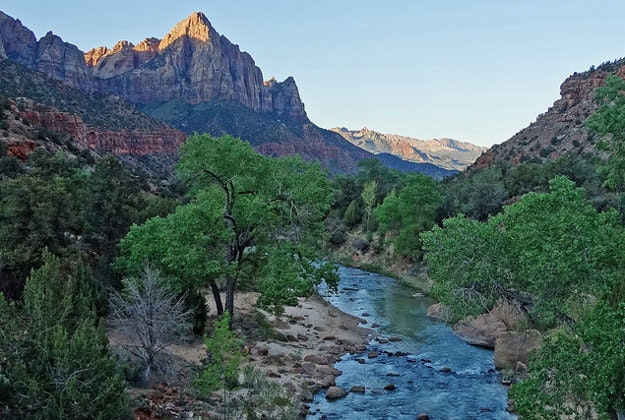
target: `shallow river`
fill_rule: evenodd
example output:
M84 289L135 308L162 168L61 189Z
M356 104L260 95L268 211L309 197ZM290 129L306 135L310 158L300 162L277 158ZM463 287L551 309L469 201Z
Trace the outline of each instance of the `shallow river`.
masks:
M330 402L325 399L325 389L316 394L307 419L415 419L419 413L428 414L430 419L511 419L516 418L506 412L507 388L500 384L501 376L494 368L492 351L469 345L455 336L448 325L428 319L425 314L432 300L426 297L413 297L414 292L399 285L394 279L352 268L340 267L339 294L323 296L332 304L343 311L367 320L366 328L378 324L375 329L384 337L401 338L401 341L381 342L372 339L365 354L346 355L334 366L344 373L336 379L337 385L347 390L358 385L366 387L365 394L352 392L342 399ZM372 350L380 355L375 358L367 357ZM395 384L395 390L385 390L385 385Z

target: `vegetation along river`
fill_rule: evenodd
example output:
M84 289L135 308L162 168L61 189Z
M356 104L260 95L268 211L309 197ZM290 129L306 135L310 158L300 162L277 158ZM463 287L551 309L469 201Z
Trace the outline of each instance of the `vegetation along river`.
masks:
M354 386L365 386L365 393L350 392L346 397L333 401L325 400L325 389L316 394L307 419L415 419L418 414L425 413L432 419L510 419L517 418L506 412L507 388L500 383L502 377L494 368L492 351L469 345L456 336L447 324L429 319L425 314L428 306L434 302L428 297L414 297L414 292L402 286L392 278L352 268L340 267L339 294L327 294L322 290L325 299L341 310L367 320L365 327L375 326L382 340L371 339L366 352L362 354L346 355L334 366L344 373L336 379L337 385L347 390ZM395 390L384 390L390 384L395 384ZM369 357L369 352L376 352L378 357ZM401 341L386 341L384 338L401 339Z

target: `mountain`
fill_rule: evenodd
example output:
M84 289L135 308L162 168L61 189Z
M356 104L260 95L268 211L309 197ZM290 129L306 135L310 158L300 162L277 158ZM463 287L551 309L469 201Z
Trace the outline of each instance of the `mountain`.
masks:
M95 157L111 153L132 164L140 164L148 168L160 168L162 172L170 171L173 167L177 150L187 137L185 133L144 114L125 101L117 97L96 92L86 92L69 86L9 60L0 60L0 95L6 102L3 118L7 127L0 131L0 140L8 146L10 154L23 158L36 147L40 146L52 151L62 151L72 154L91 155Z
M462 142L447 138L423 140L391 134L382 134L366 128L356 131L352 131L345 128L332 128L331 130L339 134L349 142L363 149L375 154L388 153L408 161L420 163L428 163L451 170L461 171L474 162L477 157L488 149L466 142Z
M552 159L563 155L570 154L578 156L597 153L595 146L597 139L584 125L585 120L598 108L599 104L595 98L595 89L604 84L608 75L613 74L625 79L625 58L611 62L605 63L597 67L591 67L588 71L571 75L560 86L560 98L544 113L539 115L535 121L503 143L495 145L481 155L469 169L479 168L491 165L498 160L504 160L516 164L529 160L541 160Z
M43 73L72 87L87 92L100 92L114 95L130 102L139 109L189 134L197 131L217 135L227 133L248 141L260 152L268 155L301 154L305 159L318 160L333 171L354 171L361 160L378 157L347 142L337 134L317 126L308 119L294 79L290 77L282 82L271 79L265 82L261 71L255 64L251 56L217 32L202 13L196 12L177 24L162 39L148 38L135 45L127 41L120 41L111 48L97 47L85 53L50 32L39 40L20 21L0 12L0 57ZM388 156L383 159L387 166L422 172L441 177L452 173L445 169L403 161L396 157Z

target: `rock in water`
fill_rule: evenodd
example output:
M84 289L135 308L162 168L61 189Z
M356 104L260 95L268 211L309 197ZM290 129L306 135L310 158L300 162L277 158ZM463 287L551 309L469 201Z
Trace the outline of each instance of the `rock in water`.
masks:
M330 400L334 400L342 398L347 395L347 391L340 387L336 386L330 386L326 392L326 399Z

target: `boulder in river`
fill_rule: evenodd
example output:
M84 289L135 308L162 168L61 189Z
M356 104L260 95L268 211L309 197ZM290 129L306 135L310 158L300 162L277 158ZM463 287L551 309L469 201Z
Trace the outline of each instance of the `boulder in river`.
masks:
M429 306L425 315L433 319L442 321L446 322L449 321L449 316L448 309L441 303L436 303Z
M499 336L496 341L494 353L494 364L497 369L515 369L519 361L527 366L529 353L533 350L539 348L540 334L537 330L528 330L523 332L511 331Z
M330 386L326 392L326 399L330 400L334 400L342 398L347 395L347 391L340 387L336 386Z
M389 391L397 390L396 389L396 385L393 383L388 383L384 388L384 390Z
M500 318L492 314L484 314L476 317L468 317L458 323L454 328L454 332L461 338L470 344L494 349L496 338L507 331L507 327Z

